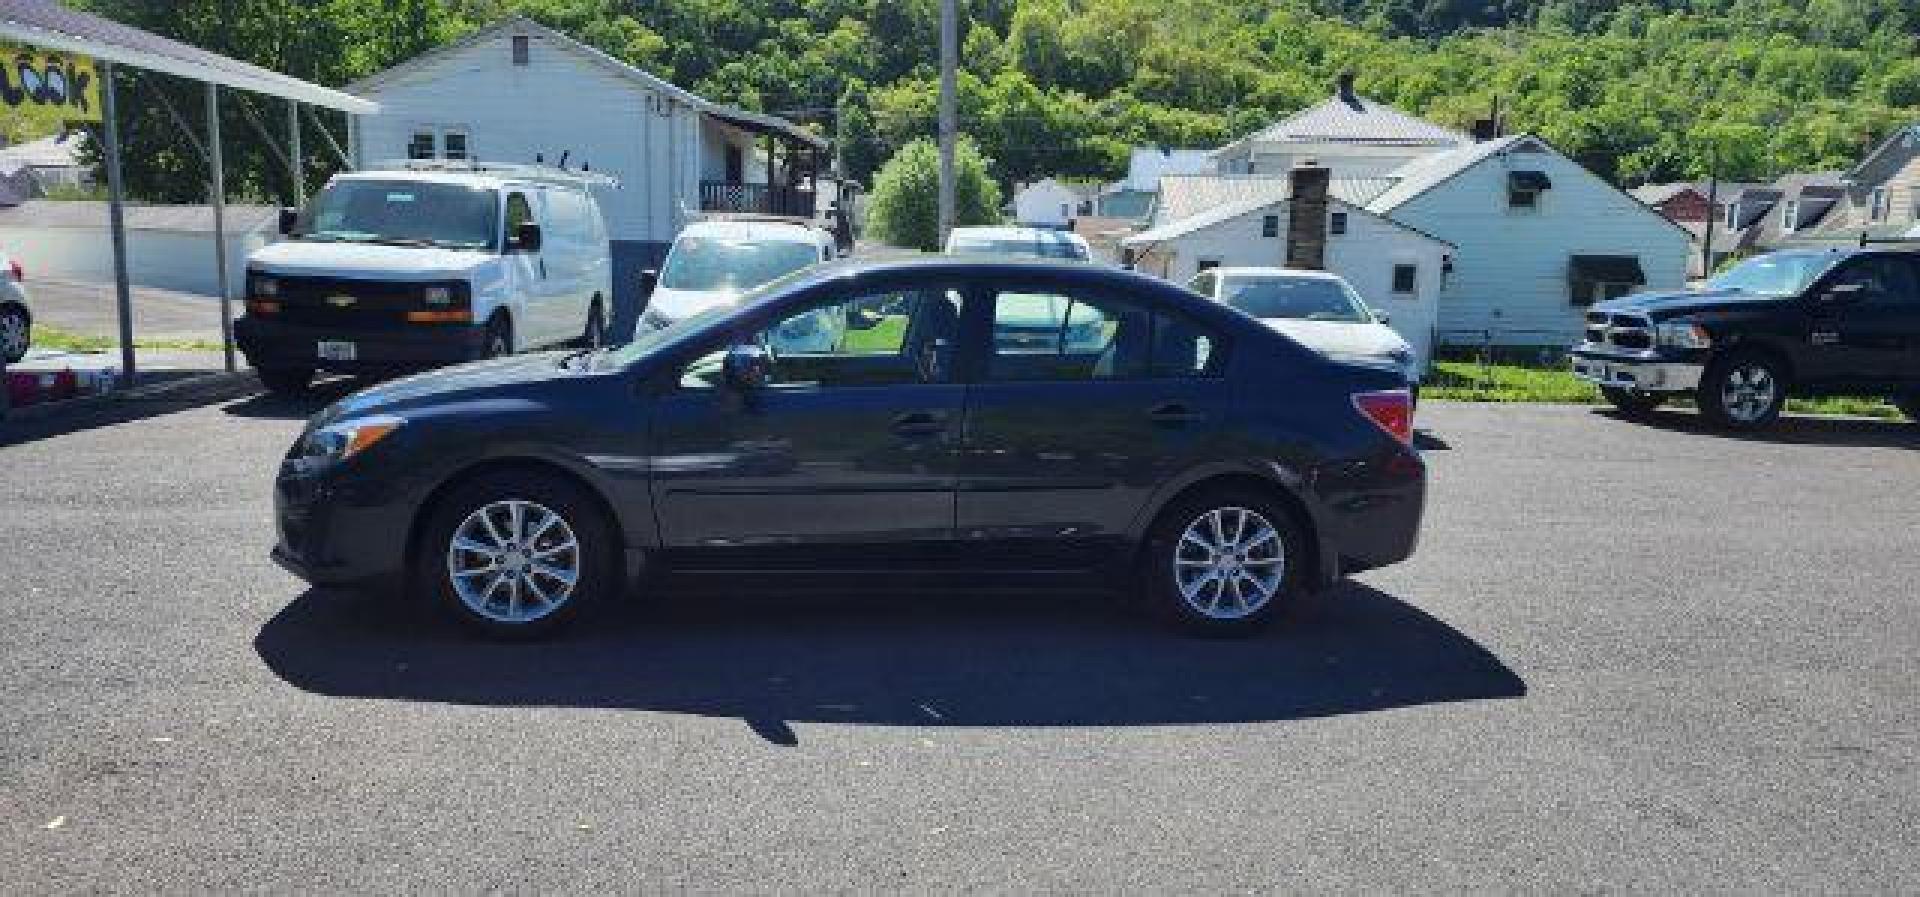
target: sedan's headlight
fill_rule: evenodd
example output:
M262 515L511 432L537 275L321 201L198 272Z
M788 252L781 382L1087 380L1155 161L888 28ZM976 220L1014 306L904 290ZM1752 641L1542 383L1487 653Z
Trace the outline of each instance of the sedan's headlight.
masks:
M254 296L261 297L277 297L279 284L276 278L264 275L254 275L252 279L252 291Z
M1657 332L1658 342L1662 347L1681 349L1698 349L1709 348L1712 343L1710 335L1705 328L1697 324L1676 321L1658 324Z
M300 455L308 464L323 465L343 462L366 450L386 437L404 424L404 419L393 415L378 414L343 420L314 429L303 438Z

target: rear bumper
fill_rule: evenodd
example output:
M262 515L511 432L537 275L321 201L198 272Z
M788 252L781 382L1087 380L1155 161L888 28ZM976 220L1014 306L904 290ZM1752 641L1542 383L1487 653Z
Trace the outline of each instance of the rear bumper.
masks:
M1576 350L1571 355L1571 370L1576 377L1599 386L1629 389L1647 392L1681 392L1694 390L1699 384L1704 368L1704 364L1677 360L1624 356Z
M253 367L308 367L344 373L378 372L467 361L481 357L486 333L481 326L453 324L424 324L387 328L325 326L277 321L248 314L235 322L236 342ZM355 344L354 361L322 360L317 353L320 341L343 341Z

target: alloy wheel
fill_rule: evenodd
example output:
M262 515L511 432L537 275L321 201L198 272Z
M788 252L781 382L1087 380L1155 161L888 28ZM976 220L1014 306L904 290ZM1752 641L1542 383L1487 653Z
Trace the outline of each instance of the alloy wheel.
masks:
M498 623L519 624L534 622L556 611L572 597L583 567L580 545L571 526L558 513L536 502L508 499L487 504L470 513L452 533L445 561L450 582L462 602L477 615Z
M1267 605L1280 591L1286 575L1286 547L1278 531L1264 515L1251 509L1229 506L1207 510L1188 524L1174 547L1173 576L1181 598L1192 610L1210 619L1231 620L1249 617Z
M1760 420L1773 405L1777 396L1778 384L1770 369L1758 364L1746 364L1729 371L1721 388L1721 403L1728 417L1738 422L1749 423Z
M0 311L0 358L11 360L23 357L29 346L30 334L26 317L15 310Z

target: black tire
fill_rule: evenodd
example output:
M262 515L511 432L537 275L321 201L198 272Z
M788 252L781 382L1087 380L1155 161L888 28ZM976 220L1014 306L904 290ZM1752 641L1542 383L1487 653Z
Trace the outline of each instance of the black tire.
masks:
M579 341L579 348L596 349L606 345L607 327L601 302L596 298L591 304L583 334Z
M480 355L482 359L498 358L513 354L513 338L511 321L503 314L494 316L488 323Z
M296 397L306 395L316 371L310 367L261 367L256 369L257 377L266 389L274 395L286 397Z
M1772 425L1785 405L1789 385L1780 362L1765 353L1741 352L1715 359L1706 366L1695 397L1703 417L1716 426L1736 430L1757 430Z
M503 468L482 474L453 488L426 511L426 522L413 553L411 579L413 594L427 596L439 612L494 639L519 640L543 637L572 622L618 589L620 551L611 521L587 489L559 475L537 469ZM497 592L485 572L463 581L485 583L485 595L475 595L483 586L472 586L464 598L452 572L454 536L465 528L468 538L486 531L482 524L468 525L480 510L509 502L530 503L523 511L528 532L538 525L540 509L557 515L564 528L549 527L522 542L517 535L508 539L513 546L492 559L476 552L462 552L459 557L477 564L518 564L529 571L516 582L505 576ZM526 553L553 549L569 533L576 546L571 556L563 551L550 559L557 567L573 560L575 580L570 590L562 590L563 581L534 574L526 564ZM510 517L497 512L489 518L504 538L511 530ZM532 599L540 587L556 596L551 608L543 608ZM513 620L518 610L526 618Z
M1644 415L1658 408L1665 402L1666 398L1663 394L1617 387L1601 387L1602 396L1623 415L1635 417Z
M20 361L25 355L32 342L32 324L31 315L27 309L16 304L0 305L0 363L11 364Z
M1150 530L1142 561L1143 597L1151 610L1168 624L1193 634L1225 637L1250 635L1263 629L1299 602L1309 580L1310 542L1307 531L1290 509L1261 491L1218 488L1201 491L1178 500L1162 511ZM1231 511L1249 511L1273 530L1271 541L1258 536L1260 530L1244 531L1229 561L1236 590L1244 582L1254 582L1262 563L1272 558L1268 545L1277 545L1281 562L1276 590L1249 612L1232 607L1232 596L1225 585L1199 585L1190 600L1184 592L1183 583L1191 587L1210 574L1219 582L1220 567L1207 566L1207 558L1219 559L1219 552L1207 552L1185 538L1190 526L1207 527L1210 513L1223 512L1222 521L1232 521ZM1216 604L1215 614L1199 604Z

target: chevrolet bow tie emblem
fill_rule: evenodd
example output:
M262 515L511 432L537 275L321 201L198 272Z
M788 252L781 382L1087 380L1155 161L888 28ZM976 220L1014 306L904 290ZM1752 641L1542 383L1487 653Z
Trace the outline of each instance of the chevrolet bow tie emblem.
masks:
M344 308L349 307L357 303L357 299L353 296L341 294L328 297L325 301L330 305L339 308Z

